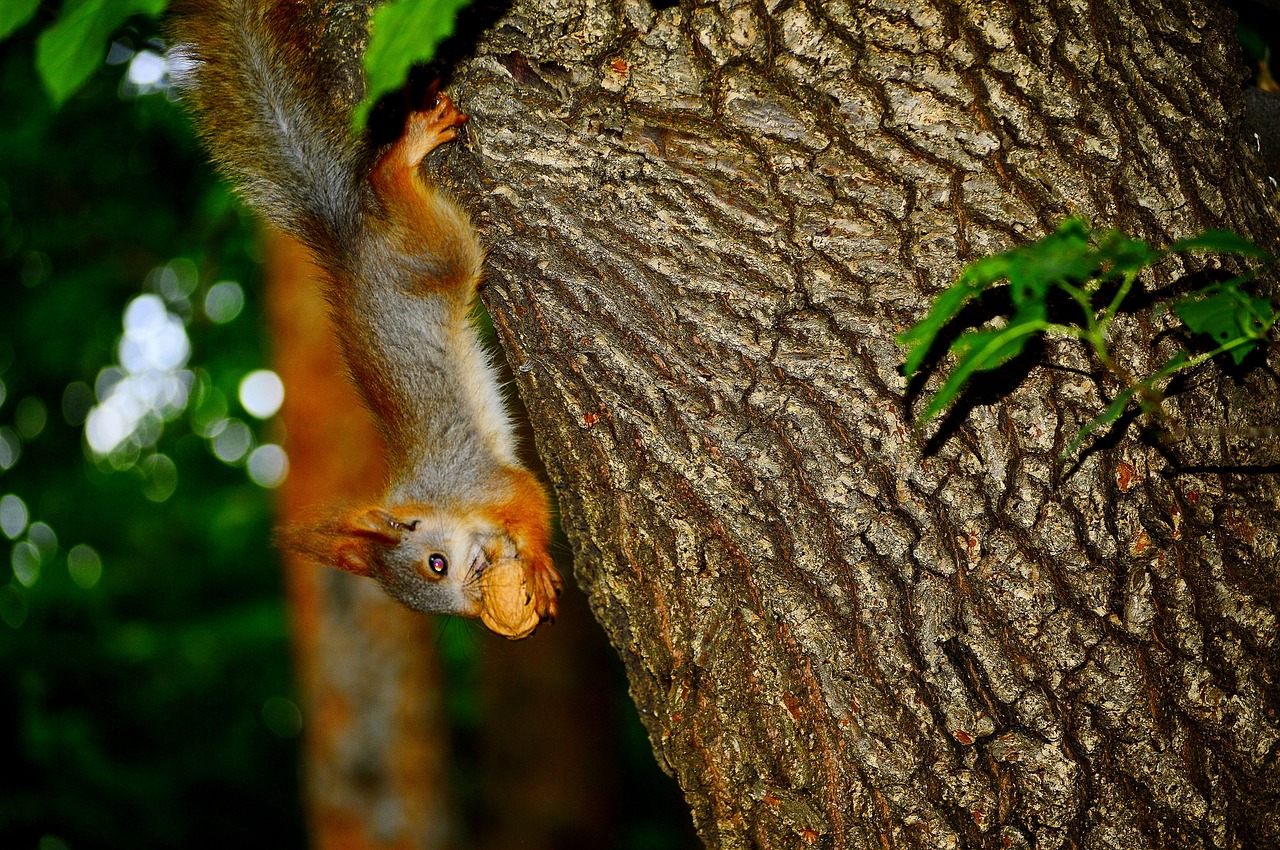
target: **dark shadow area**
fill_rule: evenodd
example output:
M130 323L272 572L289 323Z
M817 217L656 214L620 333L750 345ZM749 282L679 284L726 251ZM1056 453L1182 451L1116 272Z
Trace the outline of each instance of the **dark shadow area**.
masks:
M926 456L934 455L957 433L974 408L997 403L1008 396L1022 383L1033 368L1043 363L1045 348L1043 341L1038 338L1029 341L1023 352L997 369L979 373L942 414L937 430L925 443L924 452Z

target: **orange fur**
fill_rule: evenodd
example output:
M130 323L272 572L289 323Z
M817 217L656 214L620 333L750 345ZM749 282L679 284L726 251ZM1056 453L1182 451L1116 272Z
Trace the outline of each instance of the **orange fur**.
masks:
M479 512L495 525L503 529L516 544L521 560L526 562L532 591L537 599L540 619L554 621L558 608L557 598L562 588L562 582L550 556L551 516L549 498L543 485L530 471L519 468L509 468L505 473L511 487L511 496L504 501L481 507Z
M422 252L423 245L442 246L457 238L460 229L456 210L425 181L421 168L423 160L439 146L458 137L458 128L469 119L459 111L447 95L441 94L436 105L431 110L411 112L407 118L404 132L379 158L370 175L370 181L392 228L391 234L405 255ZM462 286L467 289L462 300L469 301L476 281L438 279L422 281L428 289L441 290Z

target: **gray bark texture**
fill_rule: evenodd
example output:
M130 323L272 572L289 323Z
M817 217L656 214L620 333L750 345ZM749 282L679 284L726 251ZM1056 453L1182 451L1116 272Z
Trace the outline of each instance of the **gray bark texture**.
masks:
M1256 439L1278 421L1277 356L1230 375L1214 364L1175 386L1168 406L1186 436L1162 448L1130 422L1070 461L1060 453L1115 392L1076 344L1055 342L988 379L928 443L912 431L896 338L971 259L1036 239L1070 213L1162 244L1209 227L1229 227L1276 248L1272 191L1239 133L1241 68L1230 12L1200 0L1040 0L1020 3L923 0L684 2L657 10L642 0L516 0L487 26L450 85L471 120L464 143L441 158L490 246L486 300L532 418L576 559L576 577L622 658L659 762L678 779L706 845L718 848L1280 848L1280 667L1276 441ZM1118 321L1119 353L1137 372L1152 371L1173 351L1173 317L1139 312ZM1170 287L1183 269L1174 260L1142 281L1148 291Z

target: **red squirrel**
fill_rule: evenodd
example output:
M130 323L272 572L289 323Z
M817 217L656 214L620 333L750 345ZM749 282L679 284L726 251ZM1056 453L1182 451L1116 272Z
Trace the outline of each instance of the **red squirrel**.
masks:
M383 150L351 135L350 112L363 86L358 60L367 32L369 3L325 4L295 0L205 0L193 3L175 20L177 85L195 114L198 129L212 157L245 200L268 220L307 242L324 274L323 287L352 378L373 413L386 443L390 480L382 501L284 535L285 543L339 569L375 578L390 595L415 610L483 618L489 627L513 639L527 635L539 621L554 620L561 581L549 555L550 511L546 489L516 456L513 430L489 355L481 346L470 316L485 256L468 216L431 183L421 166L431 151L455 138L466 118L444 94L428 109L409 112L401 136ZM497 563L520 568L526 626L503 625L486 614L482 577ZM326 50L326 26L329 39L354 31L358 50Z

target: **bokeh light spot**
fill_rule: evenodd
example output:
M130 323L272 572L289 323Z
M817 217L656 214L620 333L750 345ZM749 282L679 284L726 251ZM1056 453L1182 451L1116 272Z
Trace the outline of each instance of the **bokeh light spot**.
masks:
M0 427L0 471L8 470L16 464L21 454L21 444L18 436L14 429L7 427Z
M247 374L240 382L238 395L241 404L247 412L259 419L267 419L274 415L280 408L283 402L285 392L283 382L275 372L268 370L257 370Z
M273 488L278 486L286 479L288 472L288 457L283 448L274 444L266 444L257 448L250 454L247 464L248 475L255 484L265 488Z
M36 546L29 541L20 541L14 544L11 554L11 562L15 578L19 583L28 588L34 585L39 578L41 563L40 553Z
M158 295L144 294L133 299L125 311L124 320L125 333L119 345L119 361L128 372L169 371L185 364L190 352L190 345L181 319L168 311L163 300Z
M164 57L153 51L144 49L136 53L130 61L127 75L129 83L141 94L160 89L164 82L167 70L167 66Z
M47 410L45 404L38 397L28 396L19 401L15 411L15 425L20 436L26 440L33 440L42 432L47 422Z
M207 438L215 436L226 424L228 405L224 392L213 386L208 375L200 371L198 375L191 415L193 430Z
M155 503L163 502L172 496L176 489L178 480L178 471L176 465L166 454L154 454L143 463L142 469L147 478L143 491L144 496Z
M70 426L77 427L84 423L93 404L93 396L91 388L84 382L79 381L69 384L64 391L62 399L62 411L64 419Z
M140 450L154 445L163 431L163 424L184 411L194 380L193 372L183 369L190 354L190 345L182 319L168 310L163 299L154 293L134 297L126 308L123 319L124 333L117 348L121 366L103 369L97 378L95 389L99 404L88 412L85 422L85 435L91 449L98 458L109 458L114 468L129 468L141 454ZM158 272L157 287L169 288L176 297L193 284L194 271L188 273L185 266L176 261Z
M301 712L297 704L292 700L277 696L266 700L262 708L262 715L264 722L270 731L279 737L284 738L296 737L302 730L303 720Z
M33 522L28 531L28 539L37 549L42 563L51 561L56 554L58 549L57 537L51 526L43 522Z
M222 324L229 322L236 318L243 309L245 302L243 288L235 281L223 281L212 286L206 294L204 302L204 310L209 319L215 323Z
M225 420L225 426L219 429L211 439L211 447L214 455L227 464L233 464L242 460L252 447L253 438L252 433L248 426L240 420L234 419Z
M68 554L68 571L73 582L81 588L86 590L95 586L101 578L102 570L101 558L95 550L86 544L76 544Z
M26 529L29 516L27 508L22 499L14 494L7 494L0 498L0 530L11 540L20 536Z
M168 303L178 306L188 312L190 308L190 296L197 286L199 279L199 272L194 262L186 258L180 257L172 260L166 265L154 269L148 278L148 283L156 289Z

